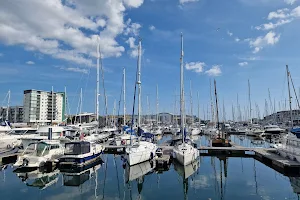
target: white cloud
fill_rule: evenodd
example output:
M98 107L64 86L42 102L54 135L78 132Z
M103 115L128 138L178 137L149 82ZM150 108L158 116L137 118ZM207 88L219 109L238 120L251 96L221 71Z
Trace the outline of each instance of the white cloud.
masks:
M284 0L284 2L290 5L292 5L298 0Z
M227 33L230 37L233 36L233 33L229 31L227 31Z
M130 57L135 58L138 56L138 46L135 44L136 40L135 38L131 37L125 42L129 45L130 49L129 53Z
M222 74L221 67L220 69L221 65L213 65L212 68L204 72L210 76L220 76Z
M191 63L186 63L185 66L186 69L189 70L196 71L194 72L199 73L203 72L203 68L207 65L203 62L189 62Z
M68 68L61 68L62 70L74 72L88 74L88 70L87 69L83 69L76 67L78 68L74 68L70 67Z
M252 49L253 47L253 53L257 53L266 46L270 45L274 45L278 42L280 38L280 34L276 34L275 32L271 31L264 36L260 36L254 39L249 39L249 44Z
M27 61L26 64L30 65L34 65L36 63L32 61Z
M268 16L268 20L275 19L284 19L288 17L289 17L289 13L288 15L289 9L287 8L283 8L285 9L279 9L276 11L270 12Z
M125 5L129 7L139 8L137 7L139 7L143 4L144 0L124 0Z
M128 8L137 8L143 4L144 0L83 0L68 0L64 1L58 0L46 0L48 1L33 0L21 1L17 3L7 0L1 1L0 12L0 25L1 29L0 36L0 42L9 45L22 45L26 50L39 52L51 56L55 58L62 59L80 64L92 66L93 64L91 56L95 56L97 36L100 34L100 40L101 50L104 57L116 57L121 56L126 49L115 40L119 35L137 35L141 25L137 23L124 23L124 17L125 13ZM36 17L36 10L40 11L38 17ZM82 30L88 30L87 32Z
M241 40L237 37L236 39L235 37L235 41L238 42Z
M265 24L259 25L261 26L256 26L255 29L259 30L263 29L261 30L269 30L274 29L280 26L285 24L293 22L292 21L292 19L281 19L279 20L275 23L270 22Z
M248 65L248 62L241 62L237 64L240 66L244 66Z
M179 3L182 4L193 2L196 2L200 0L179 0Z
M152 31L156 29L156 27L152 25L150 25L149 27L149 31L150 30Z
M126 22L126 28L124 30L124 35L129 35L138 36L139 34L139 30L142 26L140 24L136 23L131 23L131 19L128 19Z

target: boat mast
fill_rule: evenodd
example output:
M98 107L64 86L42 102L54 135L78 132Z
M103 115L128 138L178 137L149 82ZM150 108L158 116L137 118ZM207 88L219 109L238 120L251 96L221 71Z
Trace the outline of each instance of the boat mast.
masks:
M9 113L10 99L10 93L11 93L9 89L8 94L8 102L6 112L6 119L8 122L9 118Z
M219 119L218 104L217 90L216 87L216 80L214 80L214 85L215 95L216 109L216 113L217 127L218 132L219 130ZM222 133L223 135L223 132Z
M249 111L250 123L252 124L253 123L252 120L252 114L251 99L251 90L250 85L250 81L248 78L248 88L249 102Z
M293 127L293 123L292 108L292 99L290 91L290 84L289 80L290 74L288 67L288 65L286 65L287 78L288 86L289 101L290 111L291 125L292 129Z
M51 126L53 124L53 120L54 108L53 109L54 105L54 100L53 89L53 85L52 87L51 94L52 98L51 96L52 99L51 104Z
M184 55L183 48L183 35L181 32L181 49L180 66L180 107L181 123L181 132L182 136L183 144L185 143L184 136L184 97L183 74L183 59Z
M158 91L158 85L156 85L156 124L158 127L159 117L158 115L160 114L158 114L159 110L159 106Z
M191 119L191 123L192 125L194 121L193 118L193 106L192 91L192 82L190 79L190 107L191 105L190 110L191 117L192 121Z
M123 124L125 127L126 123L126 84L125 86L126 82L126 78L125 67L123 69Z
M99 65L100 57L100 41L99 41L100 39L98 35L97 40L97 67L96 88L96 119L99 125L99 120L98 122L99 116L99 84L100 80L99 79L100 69ZM96 129L96 134L98 133L98 129Z
M138 127L140 126L141 122L141 47L142 49L141 43L141 39L139 39L138 52L138 76L137 80L138 88Z
M210 94L211 108L211 119L213 123L215 123L214 110L213 100L212 96L212 92L211 79L210 80Z
M79 118L80 116L79 121L80 125L82 122L82 114L81 116L82 108L82 89L81 87L80 94L80 103L79 114L80 115Z
M199 128L201 123L200 116L200 103L199 96L199 92L197 92L197 96L198 106L198 114Z

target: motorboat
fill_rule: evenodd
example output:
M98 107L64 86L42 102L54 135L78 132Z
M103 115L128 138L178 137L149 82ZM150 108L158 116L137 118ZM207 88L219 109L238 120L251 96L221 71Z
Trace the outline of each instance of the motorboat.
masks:
M64 143L69 142L77 137L79 137L79 130L71 127L57 126L42 126L44 127L39 127L36 132L38 134L33 136L29 135L25 135L21 138L23 147L25 149L29 144L37 142L43 140L51 139L54 140L58 140L62 142L60 143ZM51 136L49 134L49 130L52 129Z
M26 136L27 137L33 137L37 135L36 133L37 129L35 128L27 127L25 128L15 128L11 129L8 133L1 136L0 145L0 149L5 149L3 148L10 149L21 145L21 141L20 139Z
M150 160L151 160L155 157L157 148L157 145L153 143L154 139L154 135L150 133L143 133L139 140L132 144L134 145L130 146L125 149L125 156L124 156L126 160L130 166Z
M279 143L275 146L272 146L277 149L279 155L280 155L283 157L288 158L295 161L300 162L300 139L294 134L290 132L289 133L281 138L281 143Z
M28 145L22 154L18 158L16 162L13 166L19 168L38 168L45 167L46 163L49 162L58 162L58 158L60 158L64 153L64 148L58 140L43 140L36 143L32 143Z
M36 170L28 172L17 172L16 175L29 187L36 187L40 189L41 190L43 190L58 182L59 177L59 171L60 170L56 169L54 171L47 173L42 172L38 169L36 169Z
M10 123L9 121L5 120L1 122L0 123L0 134L6 133L10 131L11 130Z
M266 125L268 126L264 126L264 133L267 134L279 134L285 132L285 130L280 128L279 126L275 125Z
M79 167L83 167L81 166L87 165L95 161L100 158L100 156L103 152L104 149L102 145L90 142L82 141L73 141L75 142L70 142L65 144L65 148L64 155L60 158L59 159L59 167L62 168Z

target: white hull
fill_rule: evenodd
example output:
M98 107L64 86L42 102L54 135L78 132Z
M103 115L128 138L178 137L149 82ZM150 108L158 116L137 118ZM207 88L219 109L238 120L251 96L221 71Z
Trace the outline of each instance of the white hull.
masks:
M201 132L202 131L198 128L193 128L191 131L191 135L199 135Z
M195 161L199 156L199 151L195 148L192 146L188 144L181 144L174 148L173 152L173 156L179 163L183 165L187 165Z
M157 151L157 146L154 144L149 142L141 141L140 140L139 145L126 148L126 152L125 157L126 158L128 163L130 166L138 164L152 159L155 157L156 149Z

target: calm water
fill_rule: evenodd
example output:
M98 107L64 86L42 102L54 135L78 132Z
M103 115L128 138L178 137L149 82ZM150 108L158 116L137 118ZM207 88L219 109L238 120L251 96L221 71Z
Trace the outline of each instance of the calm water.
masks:
M297 191L300 190L294 183L299 182L298 178L291 178L284 176L261 163L251 158L231 158L201 157L198 162L194 163L184 168L176 163L171 165L168 171L155 170L155 166L148 162L128 168L128 167L123 168L123 163L120 156L108 155L103 155L103 165L99 164L88 169L80 173L61 173L57 170L51 173L43 174L36 171L30 173L16 174L10 166L0 172L0 190L1 200L28 199L47 199L51 200L76 199L189 199L202 199L207 200L226 199L230 200L243 199L245 200L298 199ZM246 146L256 145L246 138L236 136L231 139L236 143ZM198 143L203 145L209 141L204 137L198 137ZM263 146L268 145L268 143L263 142L258 146ZM163 141L169 138L164 136Z

